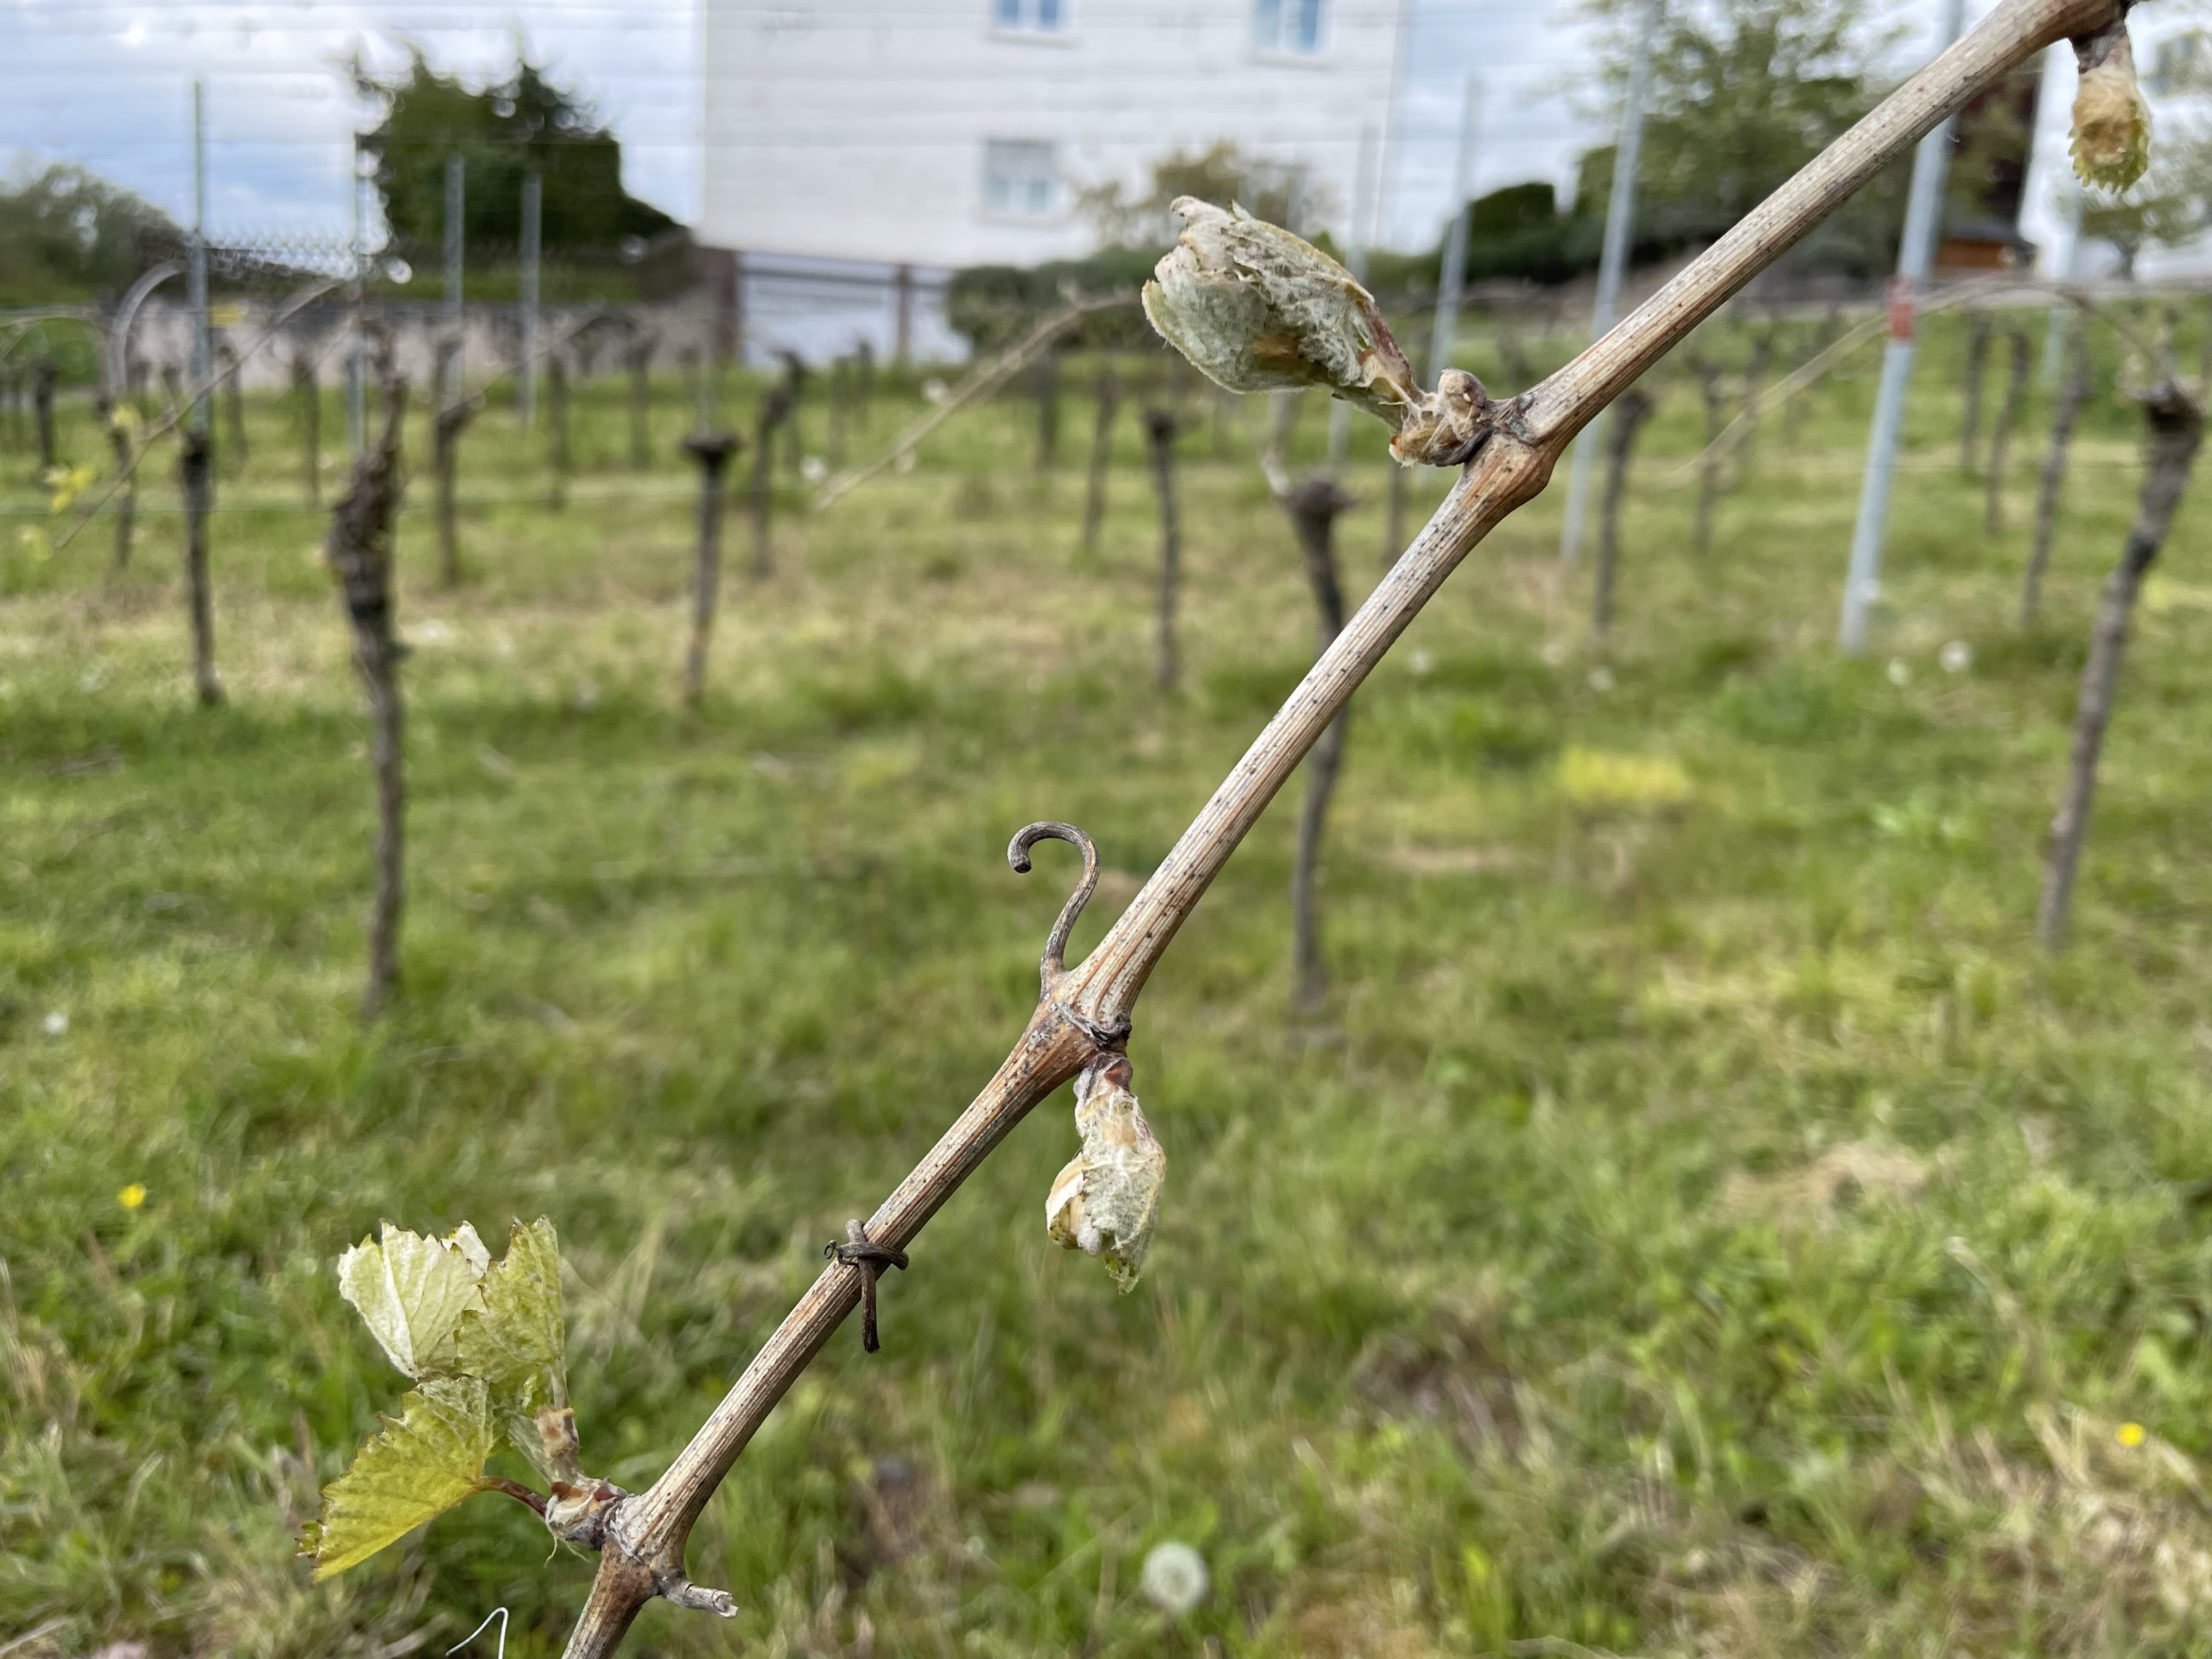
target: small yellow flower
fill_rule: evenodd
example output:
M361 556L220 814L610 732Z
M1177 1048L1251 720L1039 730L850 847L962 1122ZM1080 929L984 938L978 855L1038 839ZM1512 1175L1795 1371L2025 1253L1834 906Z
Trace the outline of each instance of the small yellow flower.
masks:
M143 1205L147 1197L147 1189L143 1183L134 1182L121 1188L117 1194L118 1203L127 1211L136 1211Z
M2116 1432L2116 1439L2121 1446L2131 1449L2139 1447L2145 1441L2146 1433L2143 1426L2136 1422L2130 1421L2120 1424Z

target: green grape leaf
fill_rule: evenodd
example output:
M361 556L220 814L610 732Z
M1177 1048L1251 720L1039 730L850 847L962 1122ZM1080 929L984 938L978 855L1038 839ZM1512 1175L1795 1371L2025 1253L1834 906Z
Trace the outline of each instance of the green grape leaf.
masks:
M572 1451L557 1460L538 1422L539 1413L566 1408L564 1326L556 1232L550 1220L541 1217L532 1224L514 1224L505 1256L487 1270L480 1283L480 1301L461 1318L457 1332L459 1368L487 1384L492 1403L514 1446L550 1478L576 1482Z
M300 1552L315 1559L315 1580L320 1581L359 1563L484 1487L480 1472L496 1445L497 1433L485 1383L469 1376L432 1378L402 1398L398 1420L385 1419L385 1428L364 1445L349 1468L324 1491L321 1519L302 1530Z
M438 1374L454 1369L454 1334L463 1313L477 1302L477 1287L490 1255L473 1228L466 1223L447 1239L427 1238L387 1223L382 1223L379 1240L364 1240L344 1253L337 1265L341 1295L355 1307L394 1364L412 1378Z

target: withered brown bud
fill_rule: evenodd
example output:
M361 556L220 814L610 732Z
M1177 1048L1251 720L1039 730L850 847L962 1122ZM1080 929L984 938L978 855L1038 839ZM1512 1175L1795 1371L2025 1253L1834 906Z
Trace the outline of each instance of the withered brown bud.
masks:
M1142 292L1145 312L1160 334L1209 378L1230 391L1249 393L1319 386L1377 416L1396 433L1391 449L1402 461L1450 466L1466 460L1480 435L1478 416L1488 401L1472 375L1450 371L1438 393L1425 392L1369 292L1338 263L1301 238L1230 206L1228 209L1185 196L1172 205L1186 226Z

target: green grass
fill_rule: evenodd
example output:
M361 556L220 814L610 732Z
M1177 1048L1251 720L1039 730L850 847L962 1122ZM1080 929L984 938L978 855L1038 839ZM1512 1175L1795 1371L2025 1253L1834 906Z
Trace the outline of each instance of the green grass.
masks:
M2068 955L2037 951L2030 920L2090 607L2133 505L2133 416L2105 403L2081 442L2043 634L2012 622L2044 399L2016 445L2009 533L1983 539L1979 484L1955 470L1956 336L1940 325L1920 372L1875 655L1846 661L1829 646L1872 384L1870 359L1820 391L1796 447L1774 420L1704 563L1687 554L1695 393L1670 381L1639 463L1611 653L1587 652L1580 583L1555 584L1556 492L1478 549L1360 695L1322 888L1334 996L1318 1027L1288 1013L1288 803L1265 817L1154 976L1136 1021L1136 1084L1172 1160L1160 1232L1138 1294L1047 1243L1042 1198L1075 1141L1062 1095L1010 1139L885 1282L882 1355L843 1332L756 1440L693 1539L693 1576L740 1597L735 1626L653 1607L636 1652L1391 1655L1507 1651L2007 1653L2199 1651L2212 1641L2212 1535L2196 1460L2212 1448L2212 761L2202 503L2186 504L2129 661ZM668 385L651 476L628 474L618 384L583 397L570 505L547 511L539 454L495 408L467 438L467 584L439 591L423 479L402 531L413 797L405 995L379 1026L355 1022L368 867L364 724L283 404L256 404L247 474L222 483L215 551L226 709L188 707L168 460L149 480L135 563L111 575L105 523L51 557L17 532L48 523L19 444L1 454L0 832L0 1644L56 1656L140 1638L162 1655L436 1652L504 1604L518 1656L556 1653L590 1575L517 1506L482 1498L332 1587L310 1588L288 1535L403 1386L335 1294L333 1259L384 1216L420 1229L550 1214L571 1264L572 1376L588 1468L632 1487L651 1481L818 1268L821 1243L874 1205L989 1075L1034 998L1036 954L1071 874L1064 848L1017 880L1001 849L1033 817L1084 824L1110 869L1080 950L1161 855L1306 661L1312 622L1291 540L1235 435L1186 438L1185 688L1151 685L1152 504L1126 420L1103 552L1076 545L1089 407L1070 401L1060 474L1034 478L1020 405L974 410L828 516L785 515L772 582L728 582L706 708L676 706L692 505ZM1678 761L1686 803L1580 806L1560 786L1569 747ZM1138 1593L1142 1553L1167 1538L1205 1552L1213 1593L1177 1621ZM1356 592L1380 569L1382 469L1365 431L1341 548Z

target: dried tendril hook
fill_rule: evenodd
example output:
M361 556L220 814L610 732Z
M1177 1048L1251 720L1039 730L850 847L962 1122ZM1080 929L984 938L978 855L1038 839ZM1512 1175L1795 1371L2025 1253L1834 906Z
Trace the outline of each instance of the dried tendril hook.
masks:
M1027 825L1012 837L1007 849L1007 861L1015 874L1027 874L1033 867L1029 849L1040 840L1053 839L1067 842L1081 849L1084 866L1083 878L1065 905L1049 934L1040 960L1040 979L1043 995L1052 996L1057 982L1065 974L1065 950L1073 925L1096 887L1101 871L1096 842L1080 828L1059 821L1040 821Z

